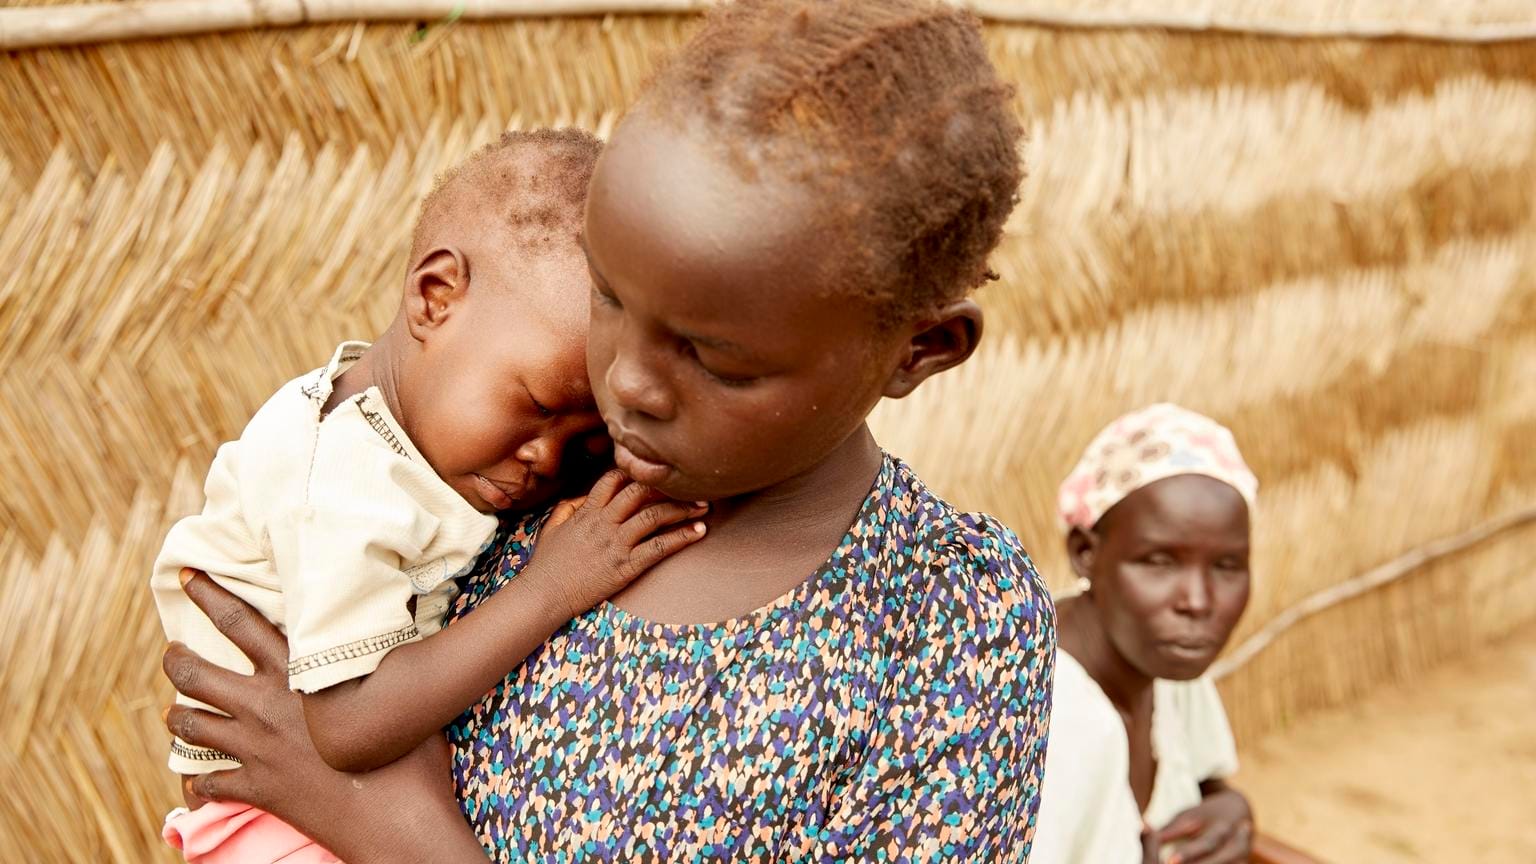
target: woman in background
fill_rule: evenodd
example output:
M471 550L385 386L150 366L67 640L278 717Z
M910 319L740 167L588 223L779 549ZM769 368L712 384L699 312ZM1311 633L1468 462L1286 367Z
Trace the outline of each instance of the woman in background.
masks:
M1205 673L1225 645L1249 599L1250 522L1258 488L1229 431L1205 416L1161 403L1124 416L1099 433L1059 490L1071 566L1084 590L1059 602L1059 657L1053 692L1054 710L1033 864L1132 864L1143 861L1213 864L1248 861L1253 845L1253 820L1247 800L1223 781L1237 769L1234 742L1219 695Z

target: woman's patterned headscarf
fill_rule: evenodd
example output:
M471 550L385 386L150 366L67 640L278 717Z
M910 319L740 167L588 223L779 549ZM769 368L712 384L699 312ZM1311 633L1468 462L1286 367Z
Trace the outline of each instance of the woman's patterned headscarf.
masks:
M1091 529L1109 509L1135 491L1161 479L1186 474L1206 475L1234 487L1242 496L1253 513L1259 482L1245 463L1229 430L1207 417L1172 404L1159 403L1120 417L1095 437L1076 466L1059 488L1059 513L1067 528Z

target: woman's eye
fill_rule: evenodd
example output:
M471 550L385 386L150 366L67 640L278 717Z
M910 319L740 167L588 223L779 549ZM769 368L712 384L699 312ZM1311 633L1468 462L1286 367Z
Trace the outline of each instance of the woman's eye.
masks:
M535 398L529 392L529 401L542 417L549 417L553 416L553 412Z
M1162 552L1155 552L1146 556L1142 559L1145 564L1156 567L1166 567L1173 566L1175 561L1172 555Z
M1246 572L1248 568L1248 563L1244 560L1229 558L1224 558L1217 561L1215 564L1216 569L1228 572Z

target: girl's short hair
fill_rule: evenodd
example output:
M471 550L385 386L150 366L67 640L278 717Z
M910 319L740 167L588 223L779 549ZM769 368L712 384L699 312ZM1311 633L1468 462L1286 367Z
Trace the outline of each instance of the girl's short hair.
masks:
M677 119L700 118L718 133L745 177L784 170L812 185L826 209L827 225L845 244L851 272L837 274L902 316L960 296L993 277L986 260L998 243L1024 173L1018 150L1024 133L1012 106L1012 89L1000 79L984 48L979 21L971 13L935 0L737 0L712 9L701 32L658 73L645 104Z

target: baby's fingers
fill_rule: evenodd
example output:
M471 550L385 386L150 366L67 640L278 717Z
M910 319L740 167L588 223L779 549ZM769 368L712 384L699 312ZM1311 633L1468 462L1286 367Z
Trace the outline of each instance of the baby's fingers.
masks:
M595 483L584 500L590 500L595 507L605 507L613 498L629 481L626 475L616 469L609 469Z
M588 500L587 495L582 497L562 500L553 507L543 526L544 530L550 530L558 527L572 517Z
M637 576L684 548L696 542L706 534L706 528L704 522L693 522L686 525L665 531L639 543L630 554L631 575Z
M702 516L709 510L706 504L689 504L673 501L665 501L644 507L626 519L622 524L618 535L621 541L631 546L639 546L648 537L663 528Z

